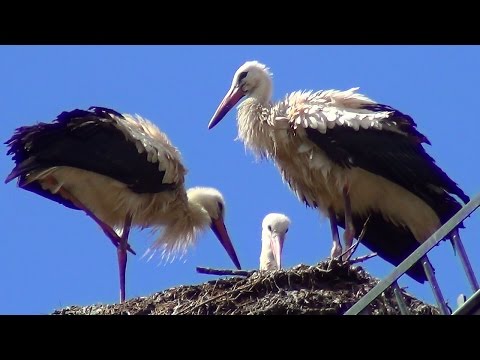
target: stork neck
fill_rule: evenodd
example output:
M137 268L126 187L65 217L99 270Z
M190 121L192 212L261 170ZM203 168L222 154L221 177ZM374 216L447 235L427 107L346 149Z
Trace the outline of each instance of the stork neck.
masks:
M249 97L257 100L262 106L266 106L270 103L272 95L273 85L272 79L270 75L266 72L261 72L263 73L258 74L255 82L254 83L254 87L250 93Z
M264 257L271 258L273 259L273 252L271 248L269 237L270 236L265 233L263 233L262 236L262 244L261 253L262 253Z
M238 106L238 138L243 141L245 145L253 151L257 156L264 157L274 148L273 140L269 136L271 128L268 121L270 117L271 109L271 104L263 105L254 98L248 98Z
M185 216L189 219L187 220L190 224L192 228L203 229L209 225L211 221L210 217L205 209L201 205L194 201L188 200L188 212Z

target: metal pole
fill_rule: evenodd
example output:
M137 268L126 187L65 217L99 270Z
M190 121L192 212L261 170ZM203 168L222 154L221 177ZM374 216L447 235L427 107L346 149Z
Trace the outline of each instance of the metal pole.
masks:
M430 251L432 247L436 245L445 237L449 235L454 227L458 226L462 221L476 210L480 205L480 194L477 194L472 200L461 209L449 220L423 243L409 256L396 267L391 274L382 280L356 303L343 314L346 315L357 315L383 292L396 280L400 277L411 267L421 259L423 255Z
M402 315L410 315L410 313L407 307L403 296L400 288L397 281L395 281L392 285L392 286L397 303L400 311Z
M442 315L449 315L450 313L444 299L435 276L434 273L433 268L430 263L426 254L421 260L422 265L424 269L433 292L438 306Z
M466 252L462 242L459 235L457 227L452 233L452 237L451 237L455 250L458 254L462 263L462 265L467 276L468 280L473 292L479 291L479 285L474 273Z

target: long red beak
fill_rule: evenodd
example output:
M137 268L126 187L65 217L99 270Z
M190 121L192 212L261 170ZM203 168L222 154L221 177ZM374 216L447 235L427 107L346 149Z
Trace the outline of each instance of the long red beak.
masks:
M241 270L241 266L237 257L236 253L229 236L223 221L221 218L214 220L212 218L211 228L223 246L237 268L237 269Z
M272 234L270 242L270 244L276 264L278 269L281 269L281 259L284 241L284 237L277 234Z
M231 109L244 95L240 87L236 86L230 89L223 99L209 123L208 125L208 129L212 129L215 125L219 123Z

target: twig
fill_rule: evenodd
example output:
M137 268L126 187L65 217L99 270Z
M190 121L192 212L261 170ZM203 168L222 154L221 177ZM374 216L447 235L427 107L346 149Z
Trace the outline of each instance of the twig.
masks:
M372 253L370 254L358 257L349 261L349 264L353 264L362 262L374 257L377 256L377 253Z
M362 230L359 236L357 241L353 244L345 251L335 258L332 258L329 262L327 267L327 271L330 271L331 269L332 264L334 260L341 261L342 257L347 253L353 249L348 258L344 263L352 263L350 260L356 249L362 240L365 235L366 230L366 226L368 222L370 219L371 215L369 215L363 225ZM356 260L360 258L355 259ZM356 261L359 262L361 261Z
M202 267L197 267L196 270L199 273L211 275L235 275L248 277L249 276L256 272L256 271L237 270L221 269L206 268Z
M362 240L365 235L366 230L366 226L368 223L370 219L371 215L370 214L364 223L360 234L357 241L348 249L343 253L340 255L341 257L353 248L353 249L350 255L347 260L348 262L354 253L356 250L356 249Z
M198 308L198 309L204 305L213 301L217 299L231 294L239 290L241 291L242 290L247 288L251 284L245 284L245 285L230 290L213 297L193 306L193 307L188 308L188 307L178 312L176 315L181 315L187 312L187 311L194 312L192 311Z

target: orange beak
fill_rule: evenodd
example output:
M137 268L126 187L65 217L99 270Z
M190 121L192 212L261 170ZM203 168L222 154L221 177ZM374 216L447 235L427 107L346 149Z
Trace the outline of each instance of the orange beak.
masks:
M270 244L276 264L278 269L281 269L281 259L284 241L284 237L274 233L271 237L270 242Z
M221 243L230 257L237 268L237 269L241 270L241 266L238 259L234 248L227 231L223 220L221 218L214 220L212 218L211 228L214 233Z
M245 94L243 92L240 87L234 85L227 93L210 121L208 125L208 129L211 129L220 122L231 109Z

